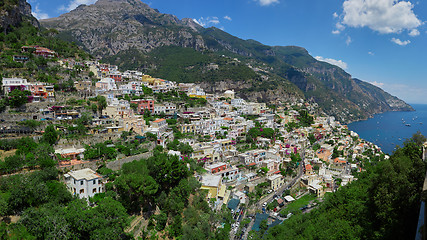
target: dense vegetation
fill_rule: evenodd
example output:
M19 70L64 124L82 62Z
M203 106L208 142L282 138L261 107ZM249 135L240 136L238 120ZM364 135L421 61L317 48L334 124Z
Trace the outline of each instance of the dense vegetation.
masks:
M8 225L3 221L0 226L0 238L5 239L116 239L125 238L123 232L124 228L127 224L128 217L124 208L119 202L109 197L98 201L94 207L89 207L86 201L72 197L70 192L66 188L64 184L58 181L58 171L54 168L48 168L33 173L21 174L0 178L0 216L15 215L22 215L18 223Z
M426 169L426 165L421 158L422 152L419 142L415 136L412 140L405 142L404 147L397 149L389 160L378 161L374 157L365 163L366 171L362 172L357 175L358 180L340 189L334 194L328 195L320 207L307 214L299 214L285 221L281 225L271 228L263 238L268 239L413 239L416 231L420 202L420 197Z
M32 169L40 168L42 169L52 167L56 165L56 162L52 159L54 151L52 146L48 141L52 141L52 135L56 134L48 129L51 127L48 127L46 132L40 142L36 142L31 138L28 137L15 140L0 140L0 150L9 150L16 149L14 155L5 158L4 161L0 161L0 173L10 173L15 172L25 167ZM57 139L53 139L55 141Z
M91 204L77 198L73 198L66 188L64 184L59 182L57 169L48 167L32 173L21 174L0 178L0 216L21 215L20 220L14 224L7 224L3 222L0 226L0 238L51 239L127 239L130 235L124 233L125 228L129 225L129 214L140 214L143 210L148 221L147 231L141 233L144 237L162 234L171 238L176 237L184 239L227 239L232 220L230 212L224 208L221 214L214 213L206 200L206 192L198 190L201 185L190 173L201 168L195 162L188 159L184 161L179 160L177 156L169 156L163 153L161 147L154 149L154 155L149 158L125 164L119 172L114 172L104 167L99 170L102 174L108 175L111 182L106 185L106 192L97 195L90 200ZM2 144L3 148L11 148L22 143L7 142ZM218 228L214 227L221 222L226 224L224 228ZM156 208L160 209L159 214L155 213Z

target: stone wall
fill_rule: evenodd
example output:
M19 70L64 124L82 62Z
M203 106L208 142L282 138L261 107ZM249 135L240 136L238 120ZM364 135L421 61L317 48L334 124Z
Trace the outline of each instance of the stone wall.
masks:
M108 162L106 163L106 167L111 169L115 171L120 170L123 164L126 163L131 162L135 160L139 160L144 158L148 158L152 156L152 151L132 156L127 157L113 161ZM87 168L89 168L95 171L99 168L99 166L103 164L103 161L99 160L95 161L92 161L79 164L71 165L73 166L68 166L59 167L57 168L61 169L65 171L70 170L79 170Z
M68 147L82 148L86 145L93 145L98 143L102 143L108 140L116 141L121 135L121 133L105 133L107 134L102 134L88 135L87 137L79 139L66 139L62 138L57 144L55 148L70 148Z

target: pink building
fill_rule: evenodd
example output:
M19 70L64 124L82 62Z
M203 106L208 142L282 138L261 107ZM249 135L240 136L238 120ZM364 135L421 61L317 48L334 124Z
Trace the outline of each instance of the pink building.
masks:
M136 100L132 100L131 103L139 104L138 105L137 112L142 114L145 110L151 111L149 112L152 113L154 112L154 100L150 99L140 99Z

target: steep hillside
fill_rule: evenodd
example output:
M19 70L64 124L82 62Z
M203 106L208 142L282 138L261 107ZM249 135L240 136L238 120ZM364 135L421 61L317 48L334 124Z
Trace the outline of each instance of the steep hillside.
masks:
M32 81L47 82L51 84L55 84L56 89L68 89L73 86L74 80L69 77L76 71L68 71L58 66L57 58L46 58L35 55L29 52L22 52L21 46L36 45L48 48L56 52L59 57L66 57L80 59L89 59L89 54L74 44L60 39L56 37L57 33L55 30L48 30L40 28L39 23L31 14L31 6L24 0L7 0L0 3L0 24L3 31L0 34L0 77L22 77ZM19 56L26 59L22 61L15 61L13 56ZM0 103L0 110L2 108Z
M325 112L345 122L368 118L372 114L388 111L409 111L413 108L401 100L368 83L355 79L339 67L315 60L304 48L292 46L285 47L264 45L254 40L243 40L214 27L205 29L190 19L179 19L172 15L161 13L138 0L100 0L96 3L88 6L83 5L74 10L59 17L41 21L43 26L58 29L62 38L77 42L91 53L104 58L105 61L119 65L122 69L136 68L148 73L180 82L199 82L212 92L234 87L243 96L269 102L282 101L291 101L301 97L318 102ZM167 46L176 46L168 49Z

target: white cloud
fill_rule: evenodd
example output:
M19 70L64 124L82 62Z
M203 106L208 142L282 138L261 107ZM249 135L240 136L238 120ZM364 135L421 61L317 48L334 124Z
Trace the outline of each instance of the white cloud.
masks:
M332 33L333 34L338 35L336 34L340 34L340 31L338 30L333 30Z
M71 0L66 6L64 5L59 8L60 11L69 11L73 10L79 6L83 4L88 5L93 4L98 0Z
M340 24L355 28L366 27L383 34L400 33L404 30L406 30L413 34L416 33L415 29L423 24L418 18L413 11L414 6L410 1L390 0L345 0L343 4L343 12Z
M232 18L228 16L224 16L224 20L225 19L229 21L232 21Z
M420 32L416 29L412 29L409 33L410 36L414 37L420 35Z
M341 31L345 29L345 26L340 23L337 23L336 26L337 30Z
M333 18L337 18L338 16L338 15L335 11L333 14Z
M341 60L337 60L329 58L325 58L320 56L316 56L315 58L316 60L326 62L339 67L345 70L345 69L349 68L348 67L347 63L346 63Z
M267 6L277 3L279 3L279 0L255 0L262 6Z
M402 41L400 39L396 38L392 38L391 41L401 46L405 46L409 44L410 43L412 42L410 40Z
M218 25L220 22L218 18L219 17L209 17L203 18L205 17L201 17L197 20L198 19L193 19L196 23L204 27L210 27L216 25Z
M352 40L350 36L347 36L346 42L347 46L352 42Z
M41 19L48 19L49 17L50 16L46 13L43 13L39 8L39 4L36 4L34 8L33 10L32 8L32 14L35 18L40 20Z
M384 86L385 84L381 82L379 82L373 81L375 82L368 82L371 84L375 86L380 87L380 88Z
M375 54L373 52L369 51L368 53L369 55L374 56Z

